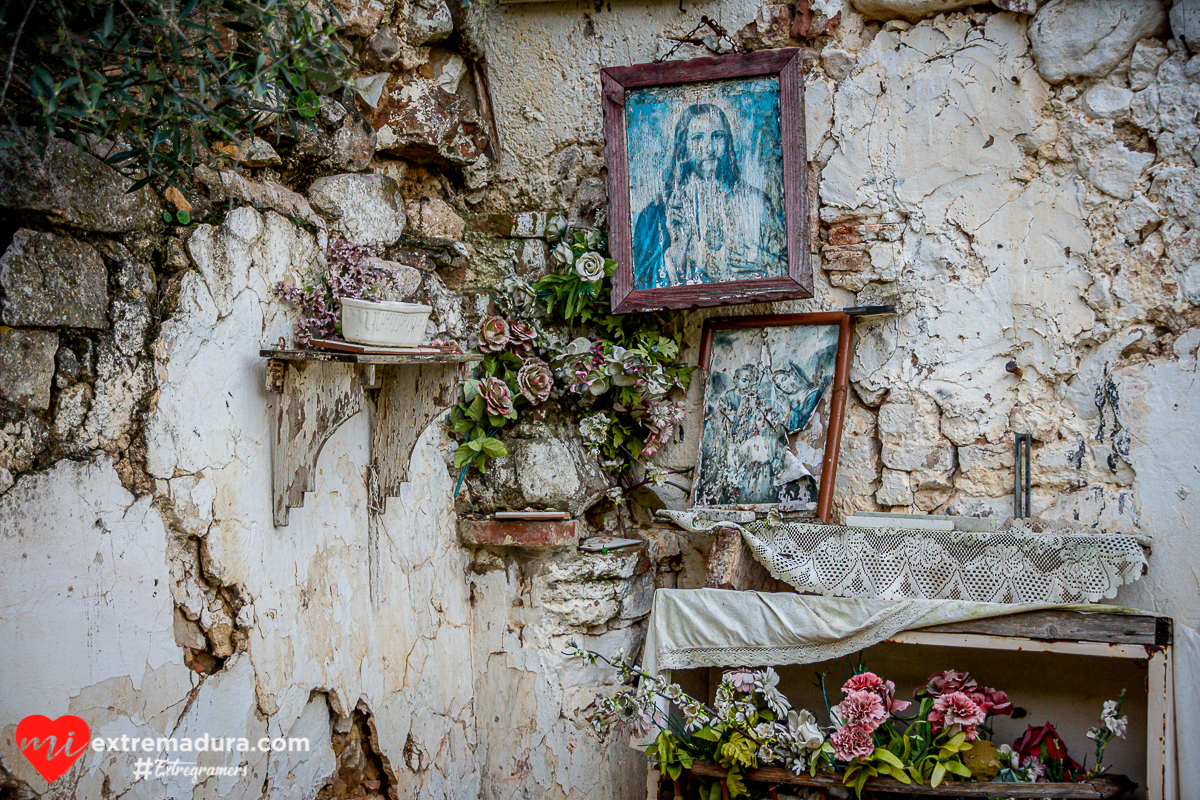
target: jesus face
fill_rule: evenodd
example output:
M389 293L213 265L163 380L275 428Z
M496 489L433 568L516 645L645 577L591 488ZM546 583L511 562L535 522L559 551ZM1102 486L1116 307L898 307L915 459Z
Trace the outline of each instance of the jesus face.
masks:
M709 179L714 177L721 159L727 156L729 145L728 136L720 120L713 113L700 114L689 122L686 143L688 156L700 176Z

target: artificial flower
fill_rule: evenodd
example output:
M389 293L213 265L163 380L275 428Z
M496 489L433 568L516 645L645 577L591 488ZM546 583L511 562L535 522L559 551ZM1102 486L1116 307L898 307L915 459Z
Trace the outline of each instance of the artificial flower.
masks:
M575 254L570 245L565 242L561 242L551 251L551 258L554 263L563 266L569 266L575 261Z
M742 692L752 692L756 684L756 679L753 672L745 670L738 670L726 673L726 678L735 690Z
M526 360L516 375L516 383L522 395L533 405L537 405L543 402L549 397L554 381L552 372L547 365L539 360L530 358Z
M960 725L969 742L977 737L976 727L985 721L986 714L967 693L957 691L938 696L928 717L936 734L953 725Z
M877 729L882 722L887 719L888 714L879 695L869 690L856 690L850 692L842 702L833 709L842 725L862 728L872 732Z
M579 424L580 433L585 443L591 447L596 447L604 443L607 439L609 426L611 422L609 418L603 411L594 415L582 419Z
M511 341L510 326L503 318L497 316L488 316L481 320L479 331L479 349L484 352L493 353L502 351Z
M863 728L852 726L844 726L830 736L830 742L833 746L835 757L844 761L849 761L855 758L864 758L871 755L874 751L875 747L871 732Z
M604 276L604 259L599 253L592 251L579 256L574 263L574 270L581 280L592 282L601 280Z
M779 676L773 669L768 668L759 674L757 685L759 690L763 695L765 701L778 718L784 716L790 708L790 704L786 697L778 690Z
M805 748L812 750L818 749L824 743L824 738L819 727L815 716L806 710L790 711L787 717L787 728L793 740Z
M515 346L527 351L531 351L536 340L537 336L537 330L531 325L525 322L518 320L514 320L509 323L509 331L511 339L511 343Z
M560 213L556 213L547 220L545 228L545 233L547 240L554 242L562 238L568 228L568 220Z
M478 392L484 399L488 413L497 416L506 416L513 411L513 401L510 389L504 381L496 377L490 377L479 381Z

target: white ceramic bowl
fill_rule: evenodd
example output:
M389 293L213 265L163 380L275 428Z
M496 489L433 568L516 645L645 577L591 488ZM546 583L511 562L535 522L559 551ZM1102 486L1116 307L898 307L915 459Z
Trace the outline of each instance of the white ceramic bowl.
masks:
M342 298L342 335L346 340L362 344L396 347L414 347L422 344L427 320L432 310L431 306L400 302L389 302Z

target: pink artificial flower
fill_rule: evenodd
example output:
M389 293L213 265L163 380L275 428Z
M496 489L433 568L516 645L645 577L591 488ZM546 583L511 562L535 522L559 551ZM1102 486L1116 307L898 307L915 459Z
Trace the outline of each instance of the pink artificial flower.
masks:
M862 728L870 732L875 731L887 717L888 713L880 696L874 692L867 690L857 690L850 692L844 700L836 706L834 710L843 725Z
M976 727L985 721L986 713L968 694L959 691L938 696L928 717L935 734L953 725L960 725L966 734L967 741L974 740L977 736Z
M516 383L522 395L533 405L537 405L546 400L549 396L553 387L553 375L549 367L538 359L528 358L516 374Z
M842 686L842 692L847 695L855 691L863 690L874 691L883 688L884 682L877 676L870 672L865 672L852 677Z
M509 331L511 339L511 343L514 347L528 351L532 350L537 337L537 332L531 325L519 320L515 320L508 323Z
M1011 715L1015 710L1015 706L1005 692L987 687L981 687L975 690L966 692L984 711L985 715Z
M891 680L884 681L871 672L864 672L849 679L842 687L843 693L848 694L854 691L869 691L877 695L880 699L886 712L890 714L905 710L912 703L895 699L895 685Z
M729 672L727 675L735 690L742 692L751 692L755 689L756 683L754 672L744 670Z
M505 416L513 412L513 401L510 389L504 381L496 377L489 377L480 381L478 388L479 393L484 399L488 413L497 416Z
M960 673L954 670L946 670L932 675L924 688L917 691L917 696L931 696L936 697L946 694L963 691L973 691L977 685L974 679L970 677L969 673L964 672Z
M483 352L494 353L502 351L511 341L511 334L509 325L503 318L496 316L489 316L482 319L479 328L479 350Z
M870 731L864 728L849 725L841 728L832 734L829 741L833 745L835 757L840 760L849 761L855 758L866 758L874 752L875 745Z

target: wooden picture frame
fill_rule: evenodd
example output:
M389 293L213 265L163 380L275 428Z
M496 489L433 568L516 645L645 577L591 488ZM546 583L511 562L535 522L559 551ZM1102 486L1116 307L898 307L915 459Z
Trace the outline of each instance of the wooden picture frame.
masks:
M815 516L827 523L831 510L849 378L853 318L842 312L820 312L707 319L703 330L699 363L705 377L704 415L690 497L693 507L730 507L792 511L815 510Z
M610 251L619 265L613 278L612 305L614 313L773 301L813 297L803 105L802 55L800 49L783 49L692 60L602 69L606 168L608 173Z

